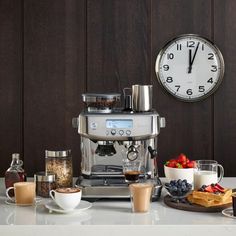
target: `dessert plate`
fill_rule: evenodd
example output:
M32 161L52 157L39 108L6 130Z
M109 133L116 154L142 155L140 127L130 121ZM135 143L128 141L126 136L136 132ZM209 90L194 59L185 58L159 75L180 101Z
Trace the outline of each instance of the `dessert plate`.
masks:
M226 208L228 209L224 209L222 212L222 214L226 216L231 218L236 219L236 216L233 215L233 208Z
M20 206L37 206L42 200L42 198L36 198L34 203L32 204L17 204L13 201L9 199L5 200L5 203L9 205Z
M65 210L59 207L54 201L50 201L49 203L45 204L45 206L49 211L49 213L52 213L53 211L59 213L71 213L80 212L88 209L92 207L92 203L91 203L87 201L81 200L79 204L75 209L71 210Z

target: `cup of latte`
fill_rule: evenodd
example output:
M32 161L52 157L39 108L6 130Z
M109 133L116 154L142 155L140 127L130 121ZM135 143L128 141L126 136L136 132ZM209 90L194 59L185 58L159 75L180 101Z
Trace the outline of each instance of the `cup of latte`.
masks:
M6 194L7 198L13 202L17 205L32 205L35 203L36 193L36 186L34 182L18 182L14 183L13 187L10 187L6 189ZM9 192L12 188L14 191L15 198L12 198L9 194Z
M58 206L65 210L72 210L79 205L81 199L82 193L80 189L78 188L58 188L55 190L51 190L50 192L50 196L55 202Z
M150 207L151 199L152 194L153 184L146 182L148 183L134 183L129 185L130 194L131 200L132 212L136 212L143 213L148 212Z

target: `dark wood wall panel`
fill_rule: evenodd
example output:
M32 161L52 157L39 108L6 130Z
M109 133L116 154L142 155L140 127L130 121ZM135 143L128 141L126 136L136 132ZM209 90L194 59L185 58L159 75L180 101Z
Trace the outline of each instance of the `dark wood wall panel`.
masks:
M0 3L0 108L1 112L0 117L0 154L1 158L0 172L0 176L4 175L6 168L10 165L11 159L11 154L14 152L19 152L22 154L22 86L23 71L22 64L22 21L21 0L2 0Z
M103 0L93 1L88 0L87 27L87 88L89 92L111 92L121 92L124 87L129 87L133 84L141 83L142 84L150 84L150 24L151 20L150 9L150 1L142 0L113 0L115 1Z
M74 161L75 175L78 175L80 157L79 138L75 129L72 128L71 121L72 117L77 116L82 107L81 98L81 94L85 89L85 44L84 39L85 21L85 2L73 0L47 1L48 0L38 1L25 0L24 3L24 36L25 40L24 45L24 75L24 145L25 167L30 175L40 170L44 170L44 152L46 149L51 150L59 150L72 149L72 153Z
M228 0L224 1L216 0L214 8L214 16L215 42L221 50L224 58L226 67L225 70L225 74L223 82L219 89L215 95L214 110L215 108L215 122L214 137L215 141L214 150L214 154L215 158L218 162L222 163L225 169L225 175L230 176L235 176L236 174L235 168L236 164L235 149L234 149L236 142L236 82L235 78L236 70L236 33L236 19L235 15L236 9L236 1L232 0Z
M159 166L161 167L159 171L162 176L163 172L163 167L164 161L169 159L182 152L186 153L191 159L208 159L212 158L212 145L213 141L212 132L212 97L204 101L192 104L182 102L175 99L163 91L156 79L155 68L155 61L160 49L164 46L166 42L181 34L191 33L201 35L211 39L211 0L184 0L180 1L176 0L170 1L162 0L154 1L152 3L152 26L151 30L152 34L152 65L151 69L152 77L152 82L154 86L154 106L160 114L166 118L167 124L166 128L161 130L159 137Z
M0 108L2 112L0 118L0 152L1 158L0 173L1 177L9 165L12 152L19 152L24 156L25 168L30 177L36 172L44 169L44 149L72 149L74 164L74 176L79 175L80 157L80 140L76 130L71 127L71 119L79 114L83 107L80 96L84 92L122 92L122 88L129 87L133 84L153 84L153 107L167 120L167 127L162 129L158 140L160 172L163 176L163 162L180 152L184 152L192 159L206 158L216 159L225 166L225 176L235 176L234 168L236 161L234 154L234 144L236 140L236 98L235 94L236 86L235 78L236 18L236 2L232 0L112 0L61 0L53 1L43 0L39 1L25 0L0 0ZM225 79L216 94L203 101L192 104L181 102L166 94L157 81L155 73L155 61L158 53L165 43L174 37L186 33L199 34L213 40L221 50L225 59L226 67Z

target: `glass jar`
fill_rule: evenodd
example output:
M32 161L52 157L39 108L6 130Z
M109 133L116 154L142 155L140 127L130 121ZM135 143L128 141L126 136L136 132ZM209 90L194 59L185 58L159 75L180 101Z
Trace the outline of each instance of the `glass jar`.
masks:
M55 174L56 178L55 180L57 188L62 187L72 187L73 183L73 170L72 161L71 150L59 151L51 151L47 150L46 149L45 154L46 173L51 173Z
M54 189L56 189L55 176L55 174L47 172L49 173L46 174L46 172L39 172L34 175L34 180L36 184L36 193L38 196L45 197L49 197L49 192Z

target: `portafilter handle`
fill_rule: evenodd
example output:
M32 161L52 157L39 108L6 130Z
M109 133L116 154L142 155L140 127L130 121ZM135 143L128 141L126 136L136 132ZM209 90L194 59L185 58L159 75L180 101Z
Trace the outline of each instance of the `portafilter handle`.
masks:
M152 148L151 146L148 146L148 150L151 156L151 159L153 159L157 157L157 150Z

